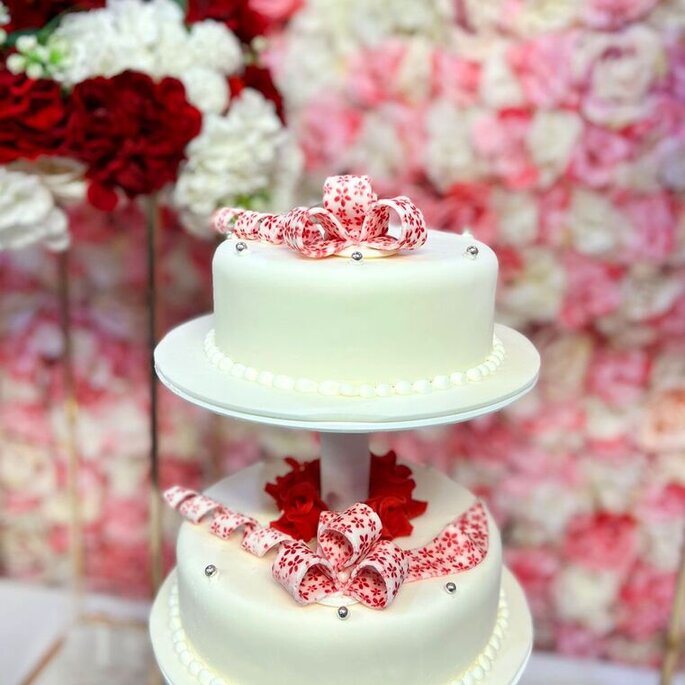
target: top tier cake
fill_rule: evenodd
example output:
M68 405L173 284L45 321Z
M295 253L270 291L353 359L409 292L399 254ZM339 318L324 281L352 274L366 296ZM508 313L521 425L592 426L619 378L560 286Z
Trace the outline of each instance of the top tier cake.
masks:
M426 230L421 213L408 198L378 200L367 177L345 176L326 180L323 207L298 208L283 216L228 209L218 213L214 225L229 237L216 251L213 264L215 328L208 335L205 346L211 362L228 374L282 390L368 398L431 392L477 381L494 372L505 355L501 343L493 337L494 305L498 266L494 251L468 234L455 234ZM397 226L389 224L393 213L400 219Z

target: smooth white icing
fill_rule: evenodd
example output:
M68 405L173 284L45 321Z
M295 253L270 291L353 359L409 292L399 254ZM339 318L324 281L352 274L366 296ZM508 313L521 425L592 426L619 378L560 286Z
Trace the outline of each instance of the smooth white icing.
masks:
M231 359L218 348L215 342L215 330L211 329L205 339L205 352L210 362L220 370L237 378L241 378L280 390L352 397L371 398L392 395L423 394L438 390L445 390L451 387L471 382L478 382L496 371L505 357L505 348L498 338L494 335L492 351L483 363L469 369L442 374L430 379L400 380L372 385L367 383L361 384L348 383L330 380L319 382L301 378L296 378L246 366Z
M226 240L216 251L213 263L215 345L233 374L250 375L273 386L311 388L326 394L368 393L383 394L422 392L442 385L446 374L470 372L473 378L492 371L500 355L493 349L494 305L498 266L494 251L470 236L429 230L426 244L420 248L381 259L363 259L360 263L348 258L309 259L281 245L245 240L247 248L239 252L234 239ZM470 245L479 248L475 258L465 252ZM214 355L219 365L223 359Z
M193 647L188 641L182 624L178 594L178 587L176 583L169 594L168 602L169 622L168 627L175 652L180 662L191 676L195 678L201 685L232 685L229 681L217 673L197 655ZM492 668L508 629L509 621L509 608L503 588L500 593L500 598L495 626L488 642L482 652L475 657L468 668L447 685L472 685L483 680Z
M239 537L224 542L209 533L205 527L183 523L177 545L178 612L172 628L179 633L178 652L190 654L181 658L197 664L195 674L212 684L210 677L241 685L264 685L275 682L285 685L335 685L391 683L395 685L444 685L456 682L471 667L485 671L494 656L494 644L502 637L496 627L502 565L500 537L491 517L489 552L480 566L460 574L404 584L392 605L384 611L375 610L341 599L340 604L349 605L350 617L341 622L334 607L321 605L299 606L271 577L271 557L259 559L241 550ZM417 485L415 496L430 502L427 514L414 520L414 534L395 541L406 548L427 543L453 518L467 509L475 501L473 495L440 473L428 468L413 467ZM260 463L222 481L207 491L210 496L265 523L277 517L272 501L263 491L263 485L284 469L281 463L269 466ZM208 579L203 569L213 563L219 571ZM454 581L458 590L453 594L446 593L445 582Z

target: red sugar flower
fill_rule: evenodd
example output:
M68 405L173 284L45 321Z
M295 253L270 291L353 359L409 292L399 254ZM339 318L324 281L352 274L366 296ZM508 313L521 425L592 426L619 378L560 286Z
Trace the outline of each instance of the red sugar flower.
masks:
M97 77L78 83L73 89L66 136L66 146L69 154L87 165L86 177L90 180L89 199L98 208L109 210L115 206L117 201L115 190L120 189L129 197L151 193L176 179L179 165L184 158L186 145L201 131L202 114L187 101L184 86L176 78L166 78L156 83L148 75L131 71L126 71L111 78Z
M187 23L193 23L208 19L212 19L223 23L244 42L248 43L254 38L265 33L269 26L269 21L266 17L252 9L249 0L189 0L186 18Z
M428 503L412 499L412 495L415 485L410 467L397 464L396 454L392 451L383 456L372 455L370 474L369 498L366 502L379 516L383 526L381 533L383 540L410 535L413 529L410 520L425 513ZM328 508L320 495L320 460L300 463L290 457L285 462L292 468L288 473L265 486L265 491L273 497L281 513L280 519L272 522L270 526L289 534L294 538L307 541L315 537L320 513Z
M67 10L87 10L105 6L105 0L3 0L10 14L10 23L4 27L6 31L10 32L25 29L39 29L52 19Z
M0 71L0 164L5 164L20 159L34 159L39 156L58 153L64 139L66 116L66 108L59 84L50 79L31 79L22 74L13 74L7 71Z

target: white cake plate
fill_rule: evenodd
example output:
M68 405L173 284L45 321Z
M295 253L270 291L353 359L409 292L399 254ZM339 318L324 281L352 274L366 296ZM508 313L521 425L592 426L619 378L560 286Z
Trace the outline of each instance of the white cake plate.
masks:
M502 582L509 608L509 626L490 671L479 681L479 685L515 685L519 683L530 656L533 642L533 634L532 621L523 591L513 575L505 567L503 571ZM150 633L154 651L160 669L168 685L198 685L202 682L222 682L226 685L244 685L230 679L230 674L215 674L212 679L205 678L201 681L197 675L191 674L181 661L174 647L170 626L169 603L169 594L176 581L175 570L167 577L154 602L150 620ZM455 674L455 680L441 685L451 685L459 681L459 674ZM302 610L294 605L293 611ZM211 670L211 664L207 664L207 668Z
M158 376L170 390L186 400L214 412L243 420L285 427L325 432L363 433L383 431L396 431L465 421L500 409L518 399L533 387L537 379L540 363L538 352L525 336L506 326L496 324L495 333L504 344L506 357L496 372L480 381L426 394L366 399L286 391L263 386L255 382L235 378L211 365L204 351L204 338L214 324L211 314L187 322L175 328L162 339L155 351L155 365Z

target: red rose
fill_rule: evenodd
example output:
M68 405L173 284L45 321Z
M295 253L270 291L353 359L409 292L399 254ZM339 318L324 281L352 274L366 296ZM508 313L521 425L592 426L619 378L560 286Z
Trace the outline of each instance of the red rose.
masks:
M89 198L98 208L110 210L117 204L115 189L120 189L129 197L151 193L176 179L178 167L184 158L186 145L201 131L202 114L187 101L184 86L176 78L166 78L156 83L148 75L131 71L126 71L111 78L97 77L78 83L72 91L66 137L66 148L71 155L87 165L86 177L90 180Z
M33 159L41 155L57 154L64 140L66 116L65 103L58 83L48 79L29 79L23 74L14 75L7 71L0 71L0 164L5 164L20 159Z
M36 29L41 28L52 19L67 10L83 10L99 8L105 6L105 0L79 0L75 1L65 0L3 0L10 14L10 23L2 28L9 32L25 29Z
M269 20L251 8L249 0L189 0L186 21L192 23L208 19L212 19L223 23L244 42L248 43L256 37L265 33L269 27Z
M295 483L295 484L283 492L281 508L283 513L279 519L271 523L272 527L287 533L296 539L307 541L315 537L321 512L327 508L325 504L320 497L318 486L308 482Z
M242 92L244 88L251 88L260 92L269 100L274 103L278 115L282 120L284 119L283 102L281 95L274 83L269 70L263 67L255 65L247 65L241 76L234 76L229 78L229 84L231 96L236 97Z

